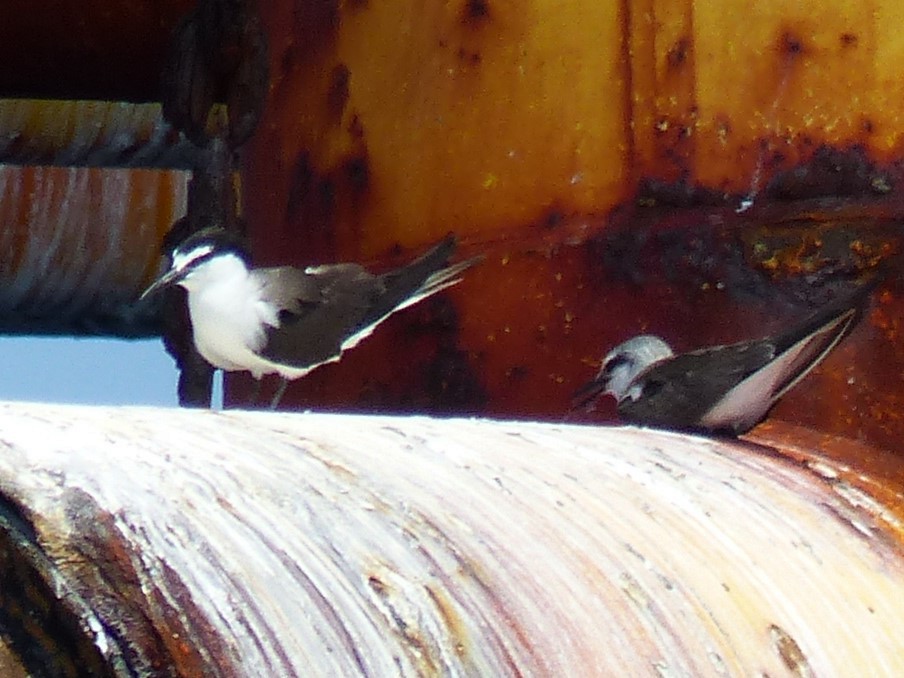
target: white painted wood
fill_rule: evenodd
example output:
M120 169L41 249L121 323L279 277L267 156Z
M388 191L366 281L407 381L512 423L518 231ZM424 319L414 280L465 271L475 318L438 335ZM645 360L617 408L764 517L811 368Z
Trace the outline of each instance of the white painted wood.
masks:
M115 615L140 608L183 674L200 667L207 675L512 675L561 676L596 675L850 675L904 675L904 570L889 511L822 475L745 445L643 430L471 420L0 404L0 491L26 509L65 589L79 592L103 628L116 627ZM101 630L97 644L116 644Z

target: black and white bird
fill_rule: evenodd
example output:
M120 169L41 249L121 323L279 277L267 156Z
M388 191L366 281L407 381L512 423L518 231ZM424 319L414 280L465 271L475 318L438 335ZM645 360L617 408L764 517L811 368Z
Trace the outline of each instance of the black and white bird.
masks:
M818 312L799 325L773 337L705 348L676 355L667 343L653 335L636 336L615 347L606 355L596 378L575 393L575 407L589 407L603 394L614 396L620 417L627 421L661 428L711 431L737 435L746 432L762 420L777 401L809 373L854 327L861 314L861 302L848 299L844 304L834 304ZM862 300L867 290L863 290L855 299Z
M143 298L164 287L178 285L186 289L194 343L200 355L214 367L226 371L249 371L257 381L267 374L276 373L283 379L270 405L275 409L289 380L298 379L323 364L339 360L341 354L367 337L387 317L459 282L461 273L475 263L477 259L446 265L457 244L451 235L413 262L381 275L373 275L355 262L298 268L287 266L268 268L253 268L247 251L236 237L221 228L207 228L188 237L172 251L170 268L143 292Z

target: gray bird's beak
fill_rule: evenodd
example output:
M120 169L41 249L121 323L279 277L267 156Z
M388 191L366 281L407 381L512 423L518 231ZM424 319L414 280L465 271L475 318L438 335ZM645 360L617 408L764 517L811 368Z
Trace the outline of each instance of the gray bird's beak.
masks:
M161 289L176 283L182 278L183 272L171 268L159 277L148 287L143 291L138 300L142 300Z
M612 394L607 389L606 379L598 378L584 385L580 388L572 395L571 410L582 410L591 411L597 399L606 394Z

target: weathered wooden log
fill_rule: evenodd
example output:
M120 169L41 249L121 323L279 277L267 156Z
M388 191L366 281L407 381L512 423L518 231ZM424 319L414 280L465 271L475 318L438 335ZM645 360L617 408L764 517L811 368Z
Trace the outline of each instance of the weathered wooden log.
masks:
M2 404L0 413L3 634L35 675L67 675L80 670L121 675L285 676L294 675L839 675L855 668L859 675L904 674L904 564L895 514L874 498L841 482L830 466L795 463L761 446L644 430L471 420L78 407Z

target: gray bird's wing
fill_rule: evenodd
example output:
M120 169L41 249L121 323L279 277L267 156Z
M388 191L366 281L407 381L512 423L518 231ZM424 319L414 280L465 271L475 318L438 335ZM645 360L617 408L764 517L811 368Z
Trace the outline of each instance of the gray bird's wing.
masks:
M278 328L268 328L267 341L261 352L264 357L279 363L300 367L313 366L336 358L367 317L369 310L385 292L382 281L357 264L338 264L304 270L286 267L253 271L263 279L262 288L265 298L280 309Z
M322 298L322 283L314 276L306 274L304 270L289 266L260 269L252 270L250 275L258 281L263 299L272 304L282 311L298 314L302 312L304 304L319 303Z
M280 308L280 327L268 329L268 341L260 354L273 361L298 367L312 367L338 358L344 350L351 348L371 333L376 326L393 313L458 282L459 274L479 259L473 259L450 266L445 266L456 245L454 236L449 236L420 257L402 267L378 276L373 275L357 264L340 264L312 267L302 270L287 267L253 272L262 277L262 287L268 299Z
M721 400L699 421L704 427L718 429L728 428L738 433L748 430L762 419L777 400L801 380L848 334L858 316L857 310L852 308L827 318L817 317L820 322L814 326L807 323L775 340L776 357L727 392Z
M619 405L619 413L627 419L670 428L699 428L741 433L758 423L778 399L802 379L847 335L859 316L858 308L841 308L834 306L817 313L796 327L774 338L703 349L680 355L652 366L636 378L643 384L642 396L636 401L625 399Z
M641 397L636 400L624 399L618 406L619 414L626 420L662 427L684 429L697 427L702 417L713 408L726 393L768 363L775 355L775 345L767 340L702 349L679 355L672 359L655 364L636 378L644 384Z

